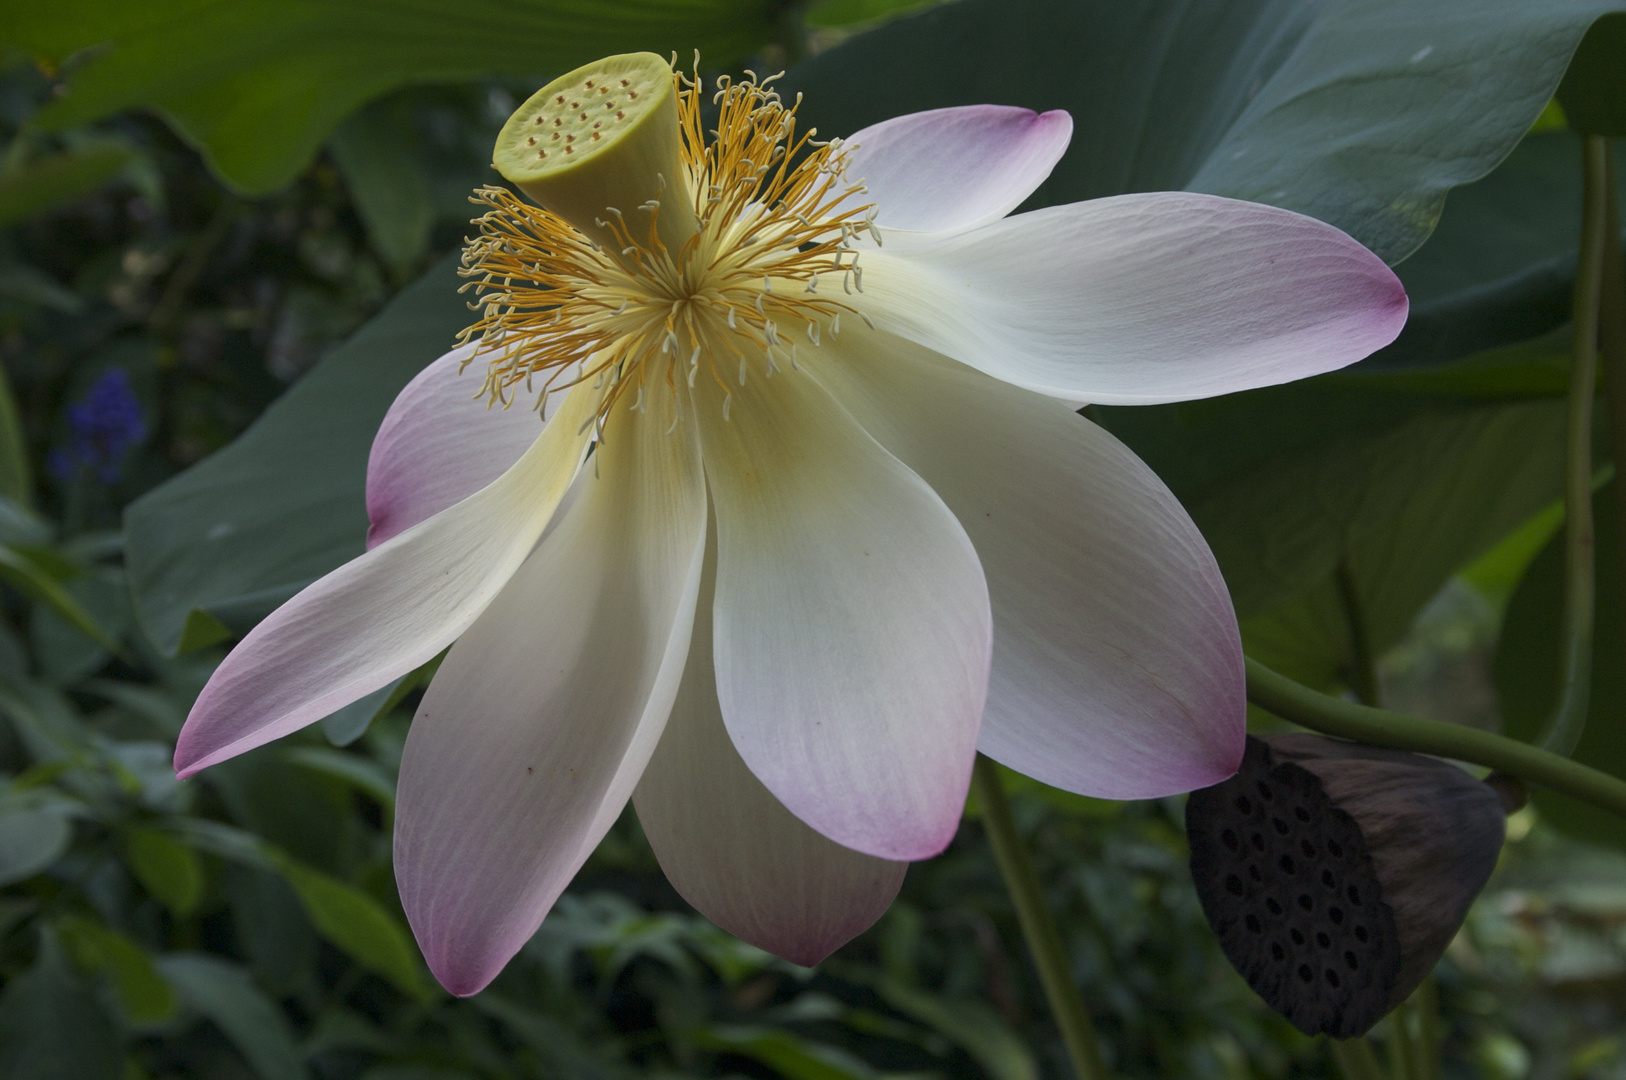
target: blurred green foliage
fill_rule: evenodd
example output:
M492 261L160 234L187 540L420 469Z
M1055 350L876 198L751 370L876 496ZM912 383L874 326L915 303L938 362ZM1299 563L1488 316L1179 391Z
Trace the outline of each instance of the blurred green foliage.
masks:
M430 979L404 926L389 861L395 768L422 678L409 678L316 727L178 784L168 758L183 716L228 641L298 587L362 547L361 469L374 426L397 389L467 318L448 269L499 124L539 80L607 50L701 48L717 70L811 57L786 79L829 133L912 109L988 100L1073 111L1079 136L1038 202L1175 186L1260 198L1332 220L1399 260L1414 318L1398 344L1344 374L1216 401L1092 414L1136 448L1185 499L1224 564L1251 651L1322 687L1350 686L1352 618L1385 650L1384 689L1447 712L1473 691L1490 702L1453 718L1495 724L1486 665L1507 606L1496 688L1510 726L1541 713L1556 596L1555 512L1578 183L1576 140L1546 105L1591 20L1620 3L1241 3L1228 5L886 0L618 0L613 4L225 3L137 6L75 0L0 13L0 227L0 895L0 1077L86 1079L432 1080L709 1075L834 1080L936 1076L1028 1080L1069 1074L974 810L948 853L914 868L887 918L813 972L740 944L692 912L666 883L628 813L513 965L482 995L450 1000ZM1179 801L1121 805L1074 797L1012 775L1008 785L1110 1061L1124 1077L1310 1077L1330 1074L1324 1051L1265 1010L1217 952L1188 882ZM1565 811L1540 799L1515 822L1503 868L1441 969L1448 1077L1626 1076L1626 861L1548 829ZM126 373L145 426L111 475L50 464L72 435L69 410L110 370ZM1593 738L1618 751L1619 643L1602 631ZM1618 571L1605 566L1600 627L1618 617ZM1594 94L1572 79L1562 94L1568 114Z

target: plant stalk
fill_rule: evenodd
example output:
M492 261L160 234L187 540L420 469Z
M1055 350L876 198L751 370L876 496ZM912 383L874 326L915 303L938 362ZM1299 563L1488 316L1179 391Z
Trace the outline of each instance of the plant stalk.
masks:
M1470 727L1413 717L1338 699L1306 687L1247 657L1246 661L1247 693L1250 701L1277 715L1319 733L1375 745L1443 757L1478 764L1570 796L1626 817L1626 781L1523 742Z
M971 778L989 841L1017 914L1020 927L1036 967L1049 1004L1079 1080L1105 1080L1109 1075L1103 1062L1094 1028L1073 980L1058 929L1045 902L1041 885L1030 857L1017 832L997 768L992 760L978 753Z
M1381 705L1376 659L1372 651L1362 607L1352 569L1347 557L1339 560L1335 572L1335 579L1341 605L1344 612L1350 645L1349 684L1357 699L1363 704L1374 706Z
M1414 1074L1418 1080L1442 1080L1442 1051L1443 1035L1440 1018L1438 989L1434 977L1430 976L1424 979L1411 999L1418 1019L1418 1025Z
M1385 1074L1367 1038L1359 1037L1347 1040L1326 1039L1329 1050L1345 1080L1385 1080Z
M1620 212L1614 172L1613 153L1605 153L1603 162L1606 212L1602 271L1600 283L1598 342L1613 461L1626 463L1626 255L1622 249ZM1617 486L1614 496L1618 524L1616 559L1626 568L1626 492ZM1617 657L1615 662L1622 662L1626 657ZM1626 620L1626 607L1620 615Z
M1609 146L1605 136L1587 135L1583 141L1583 198L1582 233L1573 304L1573 338L1566 430L1566 552L1560 683L1558 701L1539 745L1558 754L1570 755L1581 738L1589 707L1595 584L1594 533L1591 509L1591 453L1593 404L1598 368L1598 338L1605 242L1608 230Z

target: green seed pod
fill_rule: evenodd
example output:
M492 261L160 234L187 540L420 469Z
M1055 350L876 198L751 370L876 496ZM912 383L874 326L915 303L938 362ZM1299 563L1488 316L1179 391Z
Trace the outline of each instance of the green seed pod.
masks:
M520 106L498 134L492 165L524 193L602 245L618 251L627 236L644 247L652 220L662 242L675 257L696 226L678 119L676 76L668 62L651 52L608 56L555 79ZM600 223L619 215L626 225L625 237Z
M1303 733L1249 738L1243 765L1235 777L1191 795L1186 806L1192 873L1204 910L1228 959L1267 1003L1302 1031L1343 1039L1363 1034L1411 994L1438 962L1495 866L1505 831L1504 803L1496 790L1447 762Z

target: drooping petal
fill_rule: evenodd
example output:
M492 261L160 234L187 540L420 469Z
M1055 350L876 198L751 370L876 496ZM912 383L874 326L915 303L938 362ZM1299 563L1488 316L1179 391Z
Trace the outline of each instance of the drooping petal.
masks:
M527 556L577 471L588 436L577 429L595 410L589 393L572 393L562 406L560 422L549 426L517 462L492 483L455 506L384 543L311 584L257 625L225 659L198 697L178 740L174 767L183 776L285 735L384 685L434 657L475 620Z
M837 844L811 829L783 806L745 766L726 731L717 698L709 605L715 577L715 549L713 544L700 592L687 666L666 728L633 797L643 829L669 881L688 902L729 933L792 962L810 967L874 923L890 905L902 883L908 864L877 859Z
M1219 569L1193 522L1158 477L1110 434L1057 402L1004 384L885 334L866 334L861 326L803 363L868 430L931 484L967 528L986 572L994 619L994 658L979 748L990 757L1053 786L1098 797L1129 799L1156 797L1214 784L1235 771L1243 751L1245 707L1241 645L1229 597Z
M596 451L598 476L585 476L577 502L441 664L411 727L401 763L394 859L403 906L430 967L450 992L466 996L484 987L528 938L624 806L668 717L687 653L704 552L707 504L695 438L675 435L623 409L613 414L606 442Z
M704 380L695 404L718 531L718 566L714 605L715 664L720 704L727 730L746 765L791 812L831 840L882 859L915 860L937 853L953 838L966 792L986 686L990 631L986 587L974 552L958 522L926 484L866 435L843 410L801 372L790 370L732 388L731 418L723 418L721 391Z
M476 342L444 354L413 378L394 400L375 437L367 464L366 501L370 524L367 543L369 549L462 500L497 478L516 461L540 434L543 426L536 410L522 400L505 409L492 407L479 395L480 379L475 370L459 375L461 367L475 354ZM548 416L553 412L562 395L550 395Z
M1346 366L1395 339L1405 319L1408 303L1400 282L1376 256L1333 226L1277 208L1205 195L1175 192L1105 198L1027 213L923 247L863 252L863 293L854 298L878 325L1012 384L1052 396L1108 404L1144 404L1201 398L1289 381Z
M1001 219L1013 210L1045 180L1068 146L1073 128L1071 116L1061 109L1040 114L1027 109L995 105L973 105L932 110L899 116L860 130L849 138L848 177L865 183L864 200L874 202L884 242L889 229L942 233L960 232Z

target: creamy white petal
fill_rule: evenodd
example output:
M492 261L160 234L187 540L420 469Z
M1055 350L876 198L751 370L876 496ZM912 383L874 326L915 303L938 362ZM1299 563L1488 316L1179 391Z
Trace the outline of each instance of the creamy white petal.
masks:
M1241 645L1230 599L1216 563L1193 522L1158 477L1110 434L1056 402L994 380L889 335L858 332L823 350L806 365L873 435L930 483L965 526L981 557L994 610L994 658L979 748L994 759L1054 786L1100 798L1150 798L1210 785L1235 772L1243 750L1245 710Z
M697 446L692 434L669 436L642 415L618 410L597 456L598 477L585 479L577 503L447 656L425 696L408 736L400 772L394 859L404 908L430 967L449 991L464 996L483 988L526 941L624 806L666 722L687 655L705 545L706 502Z
M305 726L428 661L458 637L483 611L529 553L577 471L588 436L577 427L595 411L589 393L571 393L559 416L510 469L477 493L342 566L305 588L255 627L221 664L197 699L176 744L175 767L183 777Z
M920 479L868 436L803 373L788 369L769 380L753 375L746 386L732 385L731 419L723 419L720 390L704 379L695 404L717 524L718 568L714 607L715 663L720 703L728 731L747 766L786 807L819 832L838 843L884 859L913 860L936 854L953 838L967 787L986 687L990 635L986 587L973 548L953 515Z
M1055 397L1101 403L1143 404L1203 398L1293 380L1346 366L1394 340L1406 318L1407 300L1398 280L1376 256L1333 226L1277 208L1205 195L1175 192L1119 196L1033 211L922 247L861 253L863 294L852 298L882 327L1010 383Z
M864 182L863 201L874 203L884 242L890 229L940 233L960 232L1000 219L1013 210L1045 180L1066 149L1072 134L1072 118L1061 109L1041 114L1026 109L995 105L968 105L907 114L864 128L845 140L849 145L847 178Z
M673 887L708 918L741 939L798 964L810 967L874 923L893 901L903 881L908 863L880 860L839 845L817 833L787 810L747 768L727 734L717 699L709 606L715 573L714 545L708 559L684 676L666 728L633 797L644 832Z
M460 375L460 370L474 355L478 342L450 351L426 367L403 388L388 411L373 442L367 468L366 499L370 525L367 542L369 549L462 500L493 481L516 461L541 433L544 424L532 402L522 396L506 408L492 408L480 393L482 362L474 361ZM552 414L563 395L550 395L548 415Z

